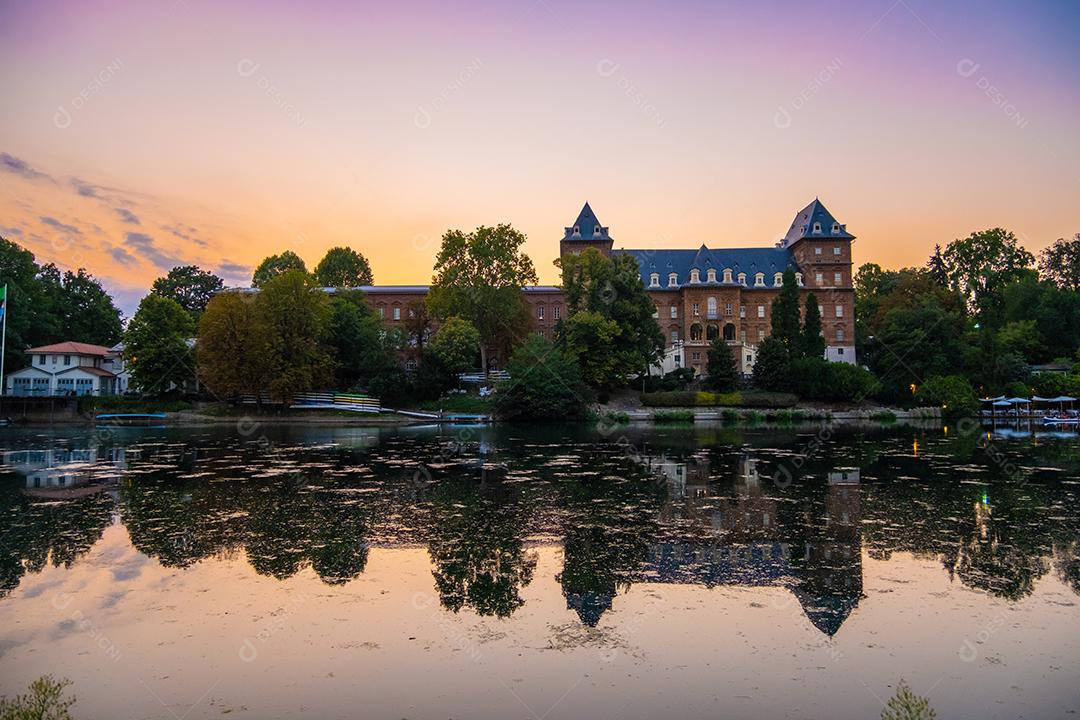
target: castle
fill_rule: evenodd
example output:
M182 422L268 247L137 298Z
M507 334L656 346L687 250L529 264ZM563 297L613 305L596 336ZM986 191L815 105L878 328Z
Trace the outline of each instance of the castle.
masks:
M592 247L606 255L629 254L637 259L644 285L665 338L664 372L679 367L693 368L699 375L705 371L708 343L721 336L732 348L741 373L751 372L759 343L770 333L772 300L779 294L785 269L795 270L803 306L806 295L813 291L820 307L829 361L855 363L854 330L854 302L851 249L854 236L816 199L796 214L785 237L772 247L710 248L704 244L694 249L616 249L608 227L602 225L587 202L572 225L565 228L560 243L560 257ZM522 290L529 308L532 331L551 338L556 325L566 311L564 295L560 286L527 286ZM361 288L384 320L391 326L405 322L410 306L427 295L428 286L370 286Z

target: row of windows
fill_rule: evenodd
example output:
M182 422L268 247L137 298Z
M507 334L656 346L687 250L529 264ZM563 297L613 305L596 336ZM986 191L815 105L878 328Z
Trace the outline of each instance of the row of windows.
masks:
M840 256L842 253L840 246L834 246L832 249L832 254L835 256ZM816 246L814 249L814 254L819 256L823 254L823 250L821 246Z
M766 287L764 272L757 272L754 277L754 287ZM723 283L734 284L732 268L723 269ZM650 275L649 287L660 287L660 274L653 271ZM700 284L700 272L697 268L690 270L690 284ZM673 272L668 275L667 287L675 287L679 285L677 273ZM716 269L708 269L706 282L711 283L717 283ZM783 272L776 272L773 277L773 286L778 287L782 285ZM747 276L746 272L739 272L737 278L738 285L747 286ZM796 273L796 281L799 286L803 286L803 277L801 273Z
M552 309L552 315L554 320L559 320L561 317L561 306L554 306ZM541 320L545 320L545 306L537 306L537 319Z
M703 329L701 325L694 323L690 329L690 341L699 341L703 339L711 341L719 336L721 331L714 325L710 325ZM729 324L723 328L724 340L734 341L735 337L735 330L734 325ZM846 338L844 327L836 327L834 333L836 342L844 342ZM678 329L673 328L669 330L669 339L672 344L679 342L680 334ZM748 341L748 332L745 328L738 331L740 342L745 345ZM766 329L757 327L756 332L757 342L762 342L766 336Z
M841 286L843 282L843 273L839 272L835 272L833 275L833 281L835 286ZM820 286L824 284L824 272L815 272L815 279L816 285Z

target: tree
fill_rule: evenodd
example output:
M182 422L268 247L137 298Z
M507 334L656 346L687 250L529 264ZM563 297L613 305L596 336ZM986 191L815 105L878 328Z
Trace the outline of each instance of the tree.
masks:
M440 327L431 339L428 349L432 354L450 374L456 375L474 367L480 345L480 334L472 323L460 317L450 316Z
M568 315L558 330L559 343L582 364L582 373L587 383L604 391L624 385L634 376L644 374L662 355L664 337L653 315L656 311L641 281L641 270L636 259L629 255L605 256L593 247L580 253L564 256L558 263L561 268ZM574 316L587 312L580 320Z
M1051 280L1060 287L1075 292L1080 292L1080 232L1070 240L1060 238L1040 253L1039 264L1040 271L1045 278Z
M912 692L902 679L898 684L895 695L888 700L880 716L882 720L936 720L937 716L927 699Z
M453 229L444 234L441 247L436 259L433 281L427 298L428 310L441 321L454 315L469 320L479 330L482 370L488 372L488 352L497 346L508 347L524 333L528 323L527 308L521 292L523 285L537 283L537 276L531 260L520 251L526 237L508 225L503 224L493 228L482 226L469 234Z
M0 238L0 277L7 286L7 294L4 305L7 321L5 370L9 372L25 365L27 361L24 350L28 347L42 345L61 340L57 321L50 308L38 277L39 268L31 252L10 241Z
M814 293L809 292L805 300L805 306L801 345L802 353L805 357L820 358L824 356L826 349L826 343L822 331L820 308Z
M349 388L365 385L369 386L390 374L396 374L398 342L397 332L388 331L359 291L337 292L331 300L327 337L329 347L336 362L336 374L338 387Z
M307 273L306 265L298 255L292 251L287 250L278 255L272 255L266 258L258 265L253 274L252 287L261 288L270 280L288 271L297 270Z
M144 393L161 394L175 387L184 388L186 382L195 376L194 353L188 342L195 332L194 322L186 310L173 299L149 293L141 302L125 333L125 358L130 367L134 384Z
M951 288L963 294L983 324L997 324L1000 307L1000 294L1003 287L1019 278L1035 262L1032 254L1020 246L1014 234L1000 227L973 233L967 238L955 240L949 243L942 254L944 271Z
M579 370L574 360L546 338L533 335L515 350L507 366L509 379L499 385L495 398L495 409L499 417L506 420L571 420L583 418L585 414L587 390L581 381Z
M98 280L81 268L75 272L69 271L62 272L51 263L41 267L40 278L46 306L55 319L55 326L60 339L110 346L118 342L123 332L121 313Z
M915 399L923 405L940 406L947 415L953 416L974 415L979 409L979 404L971 384L965 377L957 375L936 375L929 377L917 390Z
M267 281L255 301L255 312L261 326L265 328L267 374L264 385L273 399L290 404L295 393L312 390L328 382L332 376L333 361L329 354L325 343L330 311L328 297L313 286L311 276L300 270L290 270Z
M345 288L352 288L375 284L371 268L367 260L363 255L348 247L335 247L328 250L326 254L314 269L314 274L317 281L322 287Z
M706 377L705 382L709 389L720 392L729 392L735 389L737 378L737 374L735 366L735 358L727 342L720 338L716 338L711 343L707 355Z
M166 276L156 279L152 286L152 292L160 297L173 299L185 309L196 323L212 297L223 289L224 283L221 278L194 265L173 267Z
M799 294L796 276L793 270L789 268L784 272L782 288L772 303L771 316L771 331L770 336L783 344L791 357L799 357L802 353L802 344L800 330Z
M234 292L226 292L212 297L200 319L198 330L198 369L201 382L218 397L233 398L243 395L259 395L266 370L266 331L255 314L254 299Z
M760 343L753 369L753 384L760 389L779 392L786 391L790 388L790 368L791 360L788 347L780 340L770 336Z

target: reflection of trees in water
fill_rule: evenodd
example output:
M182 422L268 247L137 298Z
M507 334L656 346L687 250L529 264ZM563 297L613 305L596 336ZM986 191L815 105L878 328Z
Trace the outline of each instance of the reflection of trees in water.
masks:
M531 512L531 499L517 486L501 483L479 483L469 478L450 478L439 483L432 493L428 547L433 566L432 572L441 604L456 613L467 605L480 615L509 616L524 603L519 591L531 582L537 561L537 556L524 550L524 534Z
M108 494L101 492L67 500L32 500L14 488L0 491L0 525L3 529L0 535L0 597L4 597L17 587L25 572L38 573L50 563L55 567L69 567L98 541L110 523L114 502Z

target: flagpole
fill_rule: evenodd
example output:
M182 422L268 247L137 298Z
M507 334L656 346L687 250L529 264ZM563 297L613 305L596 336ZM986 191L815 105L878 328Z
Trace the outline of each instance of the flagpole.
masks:
M6 324L8 312L7 283L4 286L3 309L3 324L2 335L0 335L0 397L6 392L6 387L4 375L4 365L6 350Z

